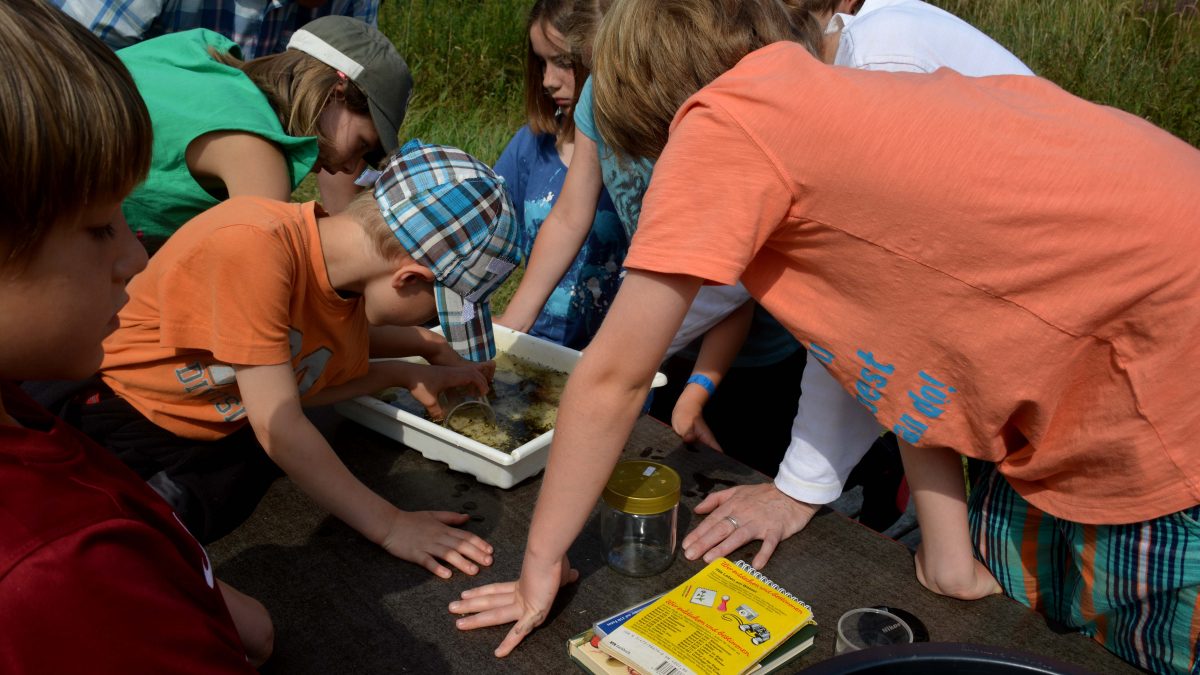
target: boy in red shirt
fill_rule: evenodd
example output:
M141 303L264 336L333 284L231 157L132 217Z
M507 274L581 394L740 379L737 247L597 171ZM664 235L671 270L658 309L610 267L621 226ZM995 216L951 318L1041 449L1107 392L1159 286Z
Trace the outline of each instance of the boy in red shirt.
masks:
M126 301L125 282L145 267L146 254L121 217L120 202L147 173L151 146L149 116L126 69L101 42L65 15L38 0L11 0L0 4L0 58L9 68L6 93L0 100L0 144L7 154L0 166L0 190L5 207L0 214L0 315L6 318L0 337L0 636L0 671L7 673L114 673L147 672L249 673L271 653L271 621L260 604L215 580L204 549L182 526L168 505L108 452L36 405L15 383L21 379L86 378L101 364L103 338L117 328L117 312Z

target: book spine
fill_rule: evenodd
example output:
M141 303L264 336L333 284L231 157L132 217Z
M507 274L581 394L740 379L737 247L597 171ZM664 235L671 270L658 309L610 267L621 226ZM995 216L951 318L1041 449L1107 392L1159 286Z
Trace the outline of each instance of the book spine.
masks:
M803 606L811 612L811 607L806 603L785 589L780 586L749 564L741 560L739 560L734 563L737 567L782 595Z

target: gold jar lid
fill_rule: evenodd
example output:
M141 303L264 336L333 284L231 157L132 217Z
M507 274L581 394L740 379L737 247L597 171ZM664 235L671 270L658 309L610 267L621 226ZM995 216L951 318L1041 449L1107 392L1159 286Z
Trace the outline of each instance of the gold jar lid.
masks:
M602 494L603 500L612 508L622 512L637 515L651 515L665 512L676 506L679 502L681 481L679 475L671 468L661 463L645 460L626 460L617 464Z

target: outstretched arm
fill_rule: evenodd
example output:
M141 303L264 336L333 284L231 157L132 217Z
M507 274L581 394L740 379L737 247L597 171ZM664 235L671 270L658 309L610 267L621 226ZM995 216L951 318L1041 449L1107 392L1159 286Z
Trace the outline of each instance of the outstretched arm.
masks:
M442 578L452 575L439 559L468 574L477 574L480 565L490 565L492 548L478 536L452 526L466 522L468 515L448 512L408 512L400 510L374 492L355 477L340 460L324 438L303 413L290 363L236 368L237 383L252 427L258 440L270 458L311 498L365 537L399 558L418 564Z
M705 334L690 380L698 376L714 387L718 386L744 343L752 321L755 303L749 300L733 311ZM673 429L688 443L698 441L716 450L724 452L703 418L703 409L711 396L705 384L688 381L675 404L671 420Z
M533 325L554 288L576 258L591 229L599 196L603 185L596 143L581 133L577 133L574 152L562 191L539 230L523 276L503 315L496 318L494 322L526 333Z
M975 559L968 526L965 488L961 455L947 448L919 448L899 441L905 472L914 501L922 537L915 557L917 577L921 584L936 593L962 599L976 599L1002 590L984 564Z
M456 621L460 630L516 622L496 652L497 657L506 655L535 627L543 622L563 580L571 578L563 561L568 548L582 528L623 449L648 392L651 379L701 282L694 277L656 274L631 269L599 331L569 379L561 401L550 457L532 522L520 580L464 591L463 599L450 604L450 612L476 614ZM629 350L629 344L639 344L639 350Z

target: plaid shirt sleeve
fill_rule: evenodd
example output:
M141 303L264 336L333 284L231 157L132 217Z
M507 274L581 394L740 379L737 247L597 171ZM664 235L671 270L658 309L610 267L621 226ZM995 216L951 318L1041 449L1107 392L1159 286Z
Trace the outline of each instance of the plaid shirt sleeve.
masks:
M118 49L136 43L145 37L148 28L163 10L163 0L51 0L51 3L82 24L113 49Z

